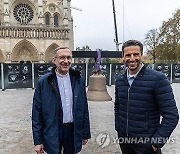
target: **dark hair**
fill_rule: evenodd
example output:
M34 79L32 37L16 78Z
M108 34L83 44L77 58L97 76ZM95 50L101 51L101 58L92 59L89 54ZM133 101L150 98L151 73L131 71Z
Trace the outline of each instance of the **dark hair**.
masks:
M125 47L134 46L139 46L140 48L141 54L143 54L143 45L140 41L134 40L129 40L125 42L124 42L122 46L122 55L124 55L124 49Z
M58 48L54 49L53 54L55 56L58 50L65 49L69 49L71 51L69 47L59 47L61 46L57 47Z

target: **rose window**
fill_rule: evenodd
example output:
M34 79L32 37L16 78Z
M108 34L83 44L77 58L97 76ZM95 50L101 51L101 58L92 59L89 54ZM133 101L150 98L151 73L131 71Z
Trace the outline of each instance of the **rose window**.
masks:
M22 3L18 4L17 4L14 9L13 12L15 19L19 22L21 23L19 24L25 25L30 22L33 18L33 10L29 5Z

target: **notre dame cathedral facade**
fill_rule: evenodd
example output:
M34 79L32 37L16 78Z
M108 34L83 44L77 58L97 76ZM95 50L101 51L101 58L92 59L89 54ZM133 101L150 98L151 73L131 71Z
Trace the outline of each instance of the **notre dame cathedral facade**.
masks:
M71 10L70 6L71 0L0 0L0 63L17 62L23 61L40 62L47 62L51 61L53 55L52 52L56 47L61 46L69 46L72 51L74 46L73 29L73 22L71 14Z

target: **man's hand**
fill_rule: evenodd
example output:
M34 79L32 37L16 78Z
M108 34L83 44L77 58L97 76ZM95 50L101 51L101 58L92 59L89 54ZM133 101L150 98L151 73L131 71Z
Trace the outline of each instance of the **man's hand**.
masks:
M36 145L35 148L34 148L37 154L43 154L44 152L44 148L42 144L38 145Z
M82 141L82 145L85 145L88 141L88 139L83 139Z
M152 147L154 151L154 152L158 149L156 147L152 145Z

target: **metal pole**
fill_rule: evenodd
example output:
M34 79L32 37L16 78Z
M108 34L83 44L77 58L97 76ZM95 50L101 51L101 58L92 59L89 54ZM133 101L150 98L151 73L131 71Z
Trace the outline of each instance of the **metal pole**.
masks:
M110 64L110 73L109 82L109 86L113 85L112 84L111 80L112 82L112 64Z
M115 41L116 47L116 51L119 51L119 45L118 38L117 27L116 18L116 14L115 7L114 0L112 0L113 12L114 21L115 35Z
M35 83L34 76L35 78L35 74L34 70L35 72L34 67L34 63L32 63L32 89L36 88L35 87Z
M4 70L3 63L1 63L1 78L2 90L3 92L5 90L4 83Z
M123 39L122 43L124 43L125 39L125 29L124 28L125 28L124 24L125 26L125 21L124 20L125 16L124 5L124 0L123 0Z
M88 61L86 64L86 70L85 68L86 72L86 81L85 79L86 82L85 83L87 88L88 84Z
M173 64L171 62L170 73L170 82L172 85L173 81Z

